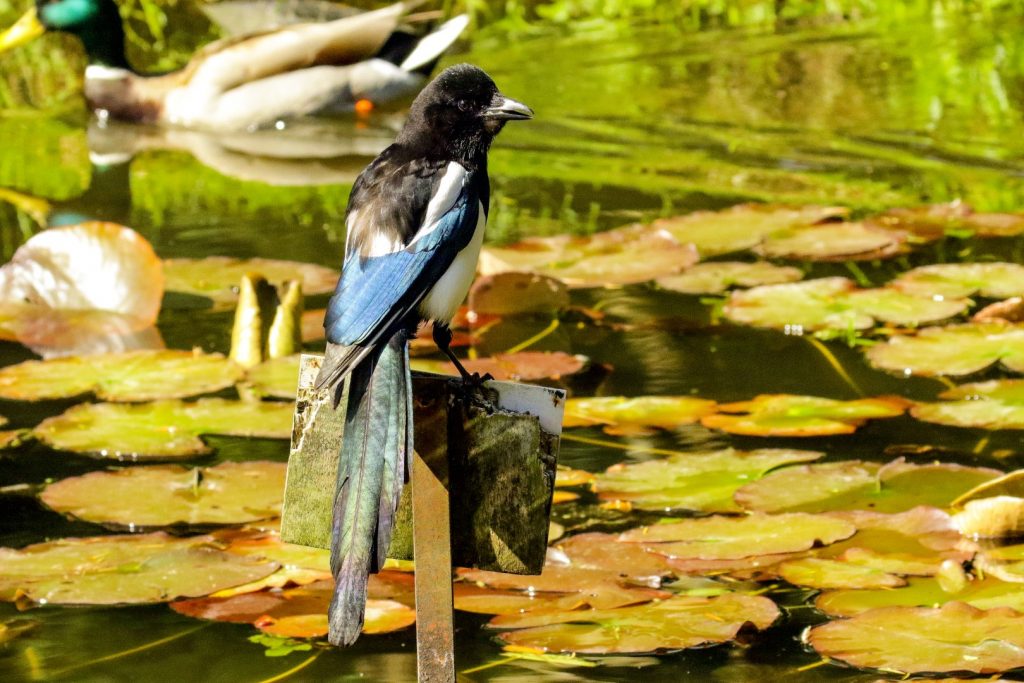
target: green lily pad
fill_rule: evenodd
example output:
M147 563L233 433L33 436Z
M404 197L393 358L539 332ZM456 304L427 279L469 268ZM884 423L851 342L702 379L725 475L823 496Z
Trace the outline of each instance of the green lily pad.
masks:
M500 354L490 357L461 360L463 365L469 373L490 374L496 380L523 381L533 381L543 379L557 379L579 373L589 365L589 360L584 356L558 352L523 351L515 353ZM411 361L412 370L457 376L459 371L448 360L434 360L417 358Z
M98 457L136 460L196 457L212 451L198 435L209 434L286 439L290 437L293 406L287 403L247 401L208 398L192 402L170 400L141 404L124 404L102 403L77 405L60 415L46 419L31 432L35 437L52 448Z
M158 351L135 351L79 357L60 358L41 361L28 361L0 369L0 398L11 400L37 400L75 397L90 393L106 401L145 401L163 398L181 398L218 391L234 385L242 377L243 371L220 354L206 354L199 351L162 350Z
M948 236L968 237L972 236L991 237L1008 237L1024 233L1024 215L1004 213L988 213L976 212L968 205L956 200L956 202L918 207L892 209L880 215L873 217L872 221L889 228L912 233L918 238L925 240L933 240Z
M268 360L248 370L245 377L246 383L252 386L260 395L278 398L291 399L296 398L299 371L300 355L291 355Z
M733 517L715 516L647 526L625 532L619 538L626 542L642 543L650 551L680 559L726 560L807 550L816 545L826 545L852 536L857 529L853 524L840 518L800 513L769 515L756 513L745 517Z
M1013 372L1024 372L1024 326L992 321L941 327L931 327L920 330L915 336L896 336L884 343L870 347L866 352L868 360L874 367L908 376L912 375L935 376L945 375L959 376L981 371L998 362Z
M945 507L963 493L983 482L1001 475L998 470L952 464L911 464L899 459L886 465L855 460L830 463L793 466L781 469L740 488L734 496L737 503L747 509L768 512L822 512L838 510L872 510L878 512L901 512L920 505Z
M332 292L337 284L339 272L333 269L313 264L292 261L256 258L246 259L213 256L200 259L184 258L168 259L163 262L167 290L207 297L221 305L234 303L238 296L238 286L243 274L259 273L277 288L289 280L301 280L303 294L307 296Z
M791 584L818 589L837 588L872 588L895 587L905 585L906 581L899 576L871 567L834 560L813 557L787 561L780 564L777 569L779 576Z
M257 462L226 462L213 467L191 469L175 465L133 467L110 471L100 471L62 480L46 487L39 497L51 509L91 522L133 529L151 527L238 524L279 516L283 498L285 463Z
M699 263L680 274L657 280L657 284L665 289L688 294L718 294L734 287L748 288L763 285L789 283L802 279L803 273L800 269L787 266L779 266L764 261L752 262L721 262Z
M725 317L734 323L802 332L826 329L841 330L853 329L857 330L870 329L877 321L902 325L913 325L947 319L964 312L971 303L968 299L936 299L913 295L894 288L860 289L848 278L832 277L794 283L756 287L748 290L733 292L723 309Z
M890 257L904 250L905 236L897 231L884 229L869 223L841 222L794 229L776 233L768 237L755 251L764 257L816 261L847 260L866 260Z
M213 539L208 536L177 538L161 533L142 535L104 536L89 538L69 538L30 546L17 550L0 547L0 600L24 599L38 604L112 605L168 602L176 598L199 596L259 579L277 570L278 564L223 552L212 546Z
M891 418L901 415L907 407L907 401L897 397L883 397L845 401L815 397L780 394L782 395L760 395L750 401L718 405L720 413L702 418L701 422L705 427L748 436L773 436L804 437L853 433L869 419Z
M633 398L619 397L604 397L572 398L567 401L563 423L565 427L605 425L605 431L615 434L632 434L643 433L652 428L671 429L696 422L702 417L715 412L716 403L710 400L684 396L642 396Z
M934 577L910 577L906 586L893 589L847 589L824 592L815 599L815 607L832 616L847 617L879 608L898 606L936 606L952 601L964 602L980 609L1007 607L1024 612L1024 584L1004 581L992 576L970 579L960 591L948 592L942 588L938 579Z
M813 225L830 219L844 216L847 210L839 207L808 206L796 207L773 205L743 204L723 211L713 212L698 212L682 216L657 220L651 226L666 231L681 242L694 244L703 258L755 248L769 236L791 229Z
M738 451L730 448L717 451L682 453L667 458L636 463L615 465L596 477L592 487L602 499L628 501L633 507L646 510L691 510L707 512L732 512L741 510L733 500L733 495L738 488L765 475L769 471L783 465L816 460L824 454L817 452L778 449L761 449L748 452Z
M544 613L531 612L498 616L489 623L489 627L516 630L503 632L499 637L508 644L535 648L545 652L592 654L634 654L672 651L734 640L742 628L749 625L762 631L772 625L779 616L778 607L768 598L735 594L727 594L714 597L680 596L636 606L614 609L576 610Z
M575 288L631 284L677 273L696 263L699 258L693 246L678 241L666 232L645 226L629 226L585 237L563 236L529 238L521 242L503 247L484 247L481 253L479 270L485 276L512 271L535 273L557 279Z
M941 402L916 404L911 410L911 414L919 420L951 426L990 429L1024 429L1024 380L994 380L984 382L961 385L940 394L940 398L948 400Z
M960 298L979 294L986 297L1001 299L1024 295L1024 266L1014 263L954 263L952 264L934 264L913 269L901 275L890 283L892 287L917 296L952 298Z

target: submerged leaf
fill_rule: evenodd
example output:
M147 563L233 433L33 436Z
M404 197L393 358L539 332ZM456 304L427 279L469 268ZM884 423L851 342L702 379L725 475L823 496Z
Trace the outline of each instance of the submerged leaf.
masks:
M293 406L287 403L234 401L225 399L209 398L191 402L169 400L143 404L119 404L105 403L77 405L60 415L46 419L33 430L32 434L49 447L98 457L122 459L160 459L193 457L211 452L209 448L198 436L202 434L211 434L286 439L290 437Z
M272 573L278 568L277 564L222 552L212 547L212 537L175 538L162 533L141 535L105 536L89 538L70 538L29 546L19 550L0 548L0 600L25 599L38 604L133 604L167 602L179 597L200 596L259 579Z
M604 430L616 434L642 432L651 427L670 429L696 422L702 417L715 412L716 403L710 400L684 396L641 396L632 398L620 397L604 397L572 398L567 401L563 421L565 427L589 426L600 424L607 425Z
M690 294L718 294L734 287L748 288L762 285L779 284L798 281L804 276L800 269L788 266L778 266L764 261L752 262L721 262L699 263L680 274L656 280L659 287L673 291Z
M919 403L912 408L911 414L919 420L951 426L990 429L1024 429L1024 380L994 380L985 382L964 384L944 392L938 396L947 401L932 403Z
M776 395L760 395L750 401L719 405L719 414L704 417L701 421L705 427L748 436L773 436L804 437L852 433L868 419L892 418L901 415L907 407L907 401L897 397L884 397L844 401L815 397L780 394ZM742 414L726 414L722 413L746 413Z
M498 354L492 357L461 360L463 365L469 373L490 374L495 380L524 381L532 381L551 378L556 379L575 374L585 369L589 362L586 357L559 352L546 352L525 351L516 353ZM411 363L412 370L457 376L459 371L447 360L414 359Z
M47 486L39 497L48 507L87 521L133 529L150 527L184 525L239 524L278 516L281 510L286 466L282 463L255 461L251 462L225 462L213 467L190 469L175 465L133 467L110 471L100 471L62 480Z
M211 298L218 305L230 304L237 300L238 293L237 289L242 276L252 273L261 275L278 288L287 280L301 280L303 294L307 296L333 292L340 274L333 269L313 264L292 261L256 258L246 259L212 256L200 259L184 258L168 259L163 262L167 290Z
M243 371L220 354L206 354L200 351L163 350L159 351L137 351L80 357L70 357L39 361L27 361L0 369L0 398L11 400L36 400L74 397L92 393L104 401L145 401L163 398L181 398L218 391L234 385L242 377Z
M1024 265L1013 263L951 263L929 265L913 269L899 276L889 285L903 291L918 296L947 298L962 298L977 294L992 298L1007 298L1024 295ZM1024 216L1020 221L1024 226Z
M949 326L924 328L914 336L898 336L867 349L867 357L870 363L877 368L906 375L939 376L943 375L960 376L980 371L999 361L1008 369L1015 372L1024 372L1024 326L992 321Z

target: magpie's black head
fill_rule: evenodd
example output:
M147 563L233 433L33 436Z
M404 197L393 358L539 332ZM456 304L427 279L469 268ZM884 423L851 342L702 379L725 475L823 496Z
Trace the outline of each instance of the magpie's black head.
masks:
M507 121L531 119L533 111L525 105L502 95L493 81L483 70L469 64L461 64L448 68L435 78L419 95L413 103L409 117L397 141L414 149L417 153L473 163L486 153L491 142Z

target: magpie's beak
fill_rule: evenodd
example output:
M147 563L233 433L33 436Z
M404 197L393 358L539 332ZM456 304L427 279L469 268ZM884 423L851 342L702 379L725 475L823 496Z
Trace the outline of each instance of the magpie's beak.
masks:
M490 107L484 111L483 116L486 118L500 120L525 120L533 118L533 111L526 105L514 100L502 97Z
M7 51L29 42L45 32L45 28L38 18L35 6L27 12L14 24L0 34L0 53Z

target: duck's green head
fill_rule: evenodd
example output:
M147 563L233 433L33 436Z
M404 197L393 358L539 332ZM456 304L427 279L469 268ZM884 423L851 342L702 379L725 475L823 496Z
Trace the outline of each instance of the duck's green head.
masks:
M36 0L36 4L12 26L0 35L0 53L24 44L47 31L60 31L74 34L82 40L91 62L115 66L124 66L124 35L119 10L113 0Z

